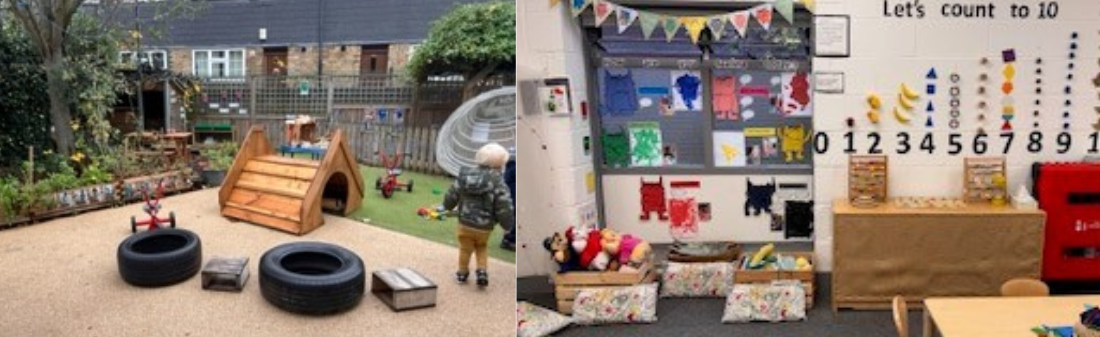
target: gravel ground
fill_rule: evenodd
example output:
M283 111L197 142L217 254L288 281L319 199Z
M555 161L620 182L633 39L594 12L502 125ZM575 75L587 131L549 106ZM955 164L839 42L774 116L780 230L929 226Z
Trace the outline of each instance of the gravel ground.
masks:
M175 211L180 227L196 232L202 241L204 261L215 255L249 257L250 278L242 293L203 291L198 275L182 283L162 288L139 288L128 285L118 275L116 257L117 244L130 235L129 218L142 213L138 204L81 215L0 232L0 336L417 336L510 336L514 334L516 274L514 265L490 259L490 287L482 292L474 285L456 285L452 280L457 252L455 248L362 224L345 218L325 215L325 224L303 238L247 223L232 223L218 214L217 190L211 189L166 198L162 212ZM264 251L280 243L303 240L324 241L341 245L359 254L368 271L404 266L416 269L439 285L437 307L396 313L368 293L357 308L341 314L322 317L302 316L285 312L267 303L260 294L257 263Z

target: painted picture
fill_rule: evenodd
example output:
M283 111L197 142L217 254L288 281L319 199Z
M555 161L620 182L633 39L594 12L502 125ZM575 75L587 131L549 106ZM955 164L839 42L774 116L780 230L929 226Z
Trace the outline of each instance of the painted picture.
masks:
M671 72L671 87L674 89L672 95L672 104L673 110L680 111L701 111L701 102L700 97L702 93L702 80L699 71L690 71L679 70Z
M746 166L747 162L748 154L745 147L745 138L744 133L731 131L716 131L713 135L714 147L714 162L716 167L741 167Z
M636 167L653 167L660 166L663 160L660 124L657 122L632 122L628 124L628 130L630 146L631 166Z
M810 75L804 72L796 73L784 73L782 76L782 93L780 99L779 110L785 117L808 117L812 116L812 103L810 79Z

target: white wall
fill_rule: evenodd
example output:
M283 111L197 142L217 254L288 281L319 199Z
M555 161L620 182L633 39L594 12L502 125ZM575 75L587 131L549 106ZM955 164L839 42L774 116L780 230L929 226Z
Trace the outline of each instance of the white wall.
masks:
M944 1L918 1L926 6L927 17L920 19L883 18L883 1L851 0L817 0L818 14L838 14L851 16L851 57L843 59L817 58L814 62L814 72L845 72L846 93L841 95L815 94L815 131L827 133L832 142L827 153L815 155L814 191L816 204L815 245L821 270L832 270L832 201L846 196L847 155L843 153L844 120L850 116L857 120L856 149L866 154L867 132L876 131L883 134L883 151L890 156L890 192L892 196L956 196L961 195L963 158L971 155L971 141L977 129L976 113L979 57L990 58L986 131L991 131L989 156L1000 154L1002 142L996 135L1000 122L1001 49L1015 48L1018 55L1016 83L1016 138L1008 158L1010 187L1028 182L1029 166L1036 161L1075 160L1084 155L1100 101L1090 81L1098 72L1097 58L1100 54L1100 2L1087 0L1059 0L1059 16L1053 20L1037 20L1039 0L997 1L997 19L943 19L938 11ZM520 248L517 264L521 276L549 274L555 268L541 246L541 239L578 222L579 209L593 204L594 196L586 191L584 177L592 168L591 158L585 155L581 144L590 127L577 115L569 119L527 115L521 110L519 130L521 159L519 197ZM550 9L546 1L518 1L518 76L521 81L564 74L572 78L575 106L587 95L579 27L568 14L565 3ZM924 76L931 66L940 73L935 129L924 128L922 121L902 126L887 114L879 126L870 127L864 115L867 91L882 93L887 109L894 106L899 83L906 82L923 92ZM704 235L741 239L754 236L770 239L765 222L756 223L725 212L741 212L744 192L744 177L704 176L700 199L713 202L714 221L700 225ZM667 240L667 222L637 223L638 197L637 176L604 178L606 212L621 215L623 220L606 221L611 228L634 232L659 242ZM1073 96L1073 150L1063 155L1055 154L1053 140L1061 130L1069 38L1071 31L1079 32ZM1035 57L1043 57L1044 82L1040 120L1044 138L1044 150L1036 155L1026 152L1027 134L1033 131ZM953 71L962 75L963 126L957 130L947 128L948 75ZM917 147L924 132L935 134L937 150L931 155L915 150L906 155L896 155L896 132L905 131L913 135L912 146ZM946 155L948 133L963 133L964 152L956 156ZM1006 12L1012 3L1030 5L1030 19L1011 19ZM953 0L965 4L985 4L991 1ZM888 0L891 5L905 2Z
M987 56L992 63L986 70L989 76L986 99L990 106L985 127L991 134L989 156L1001 155L1002 143L999 137L1002 71L1001 50L1015 48L1017 55L1014 97L1018 108L1015 121L1016 138L1007 159L1009 186L1014 189L1021 184L1029 184L1029 166L1036 161L1061 160L1079 160L1086 152L1091 126L1100 117L1092 108L1099 105L1097 90L1089 81L1099 72L1097 64L1100 20L1100 1L1059 0L1059 16L1053 20L1037 20L1038 0L997 1L996 19L944 19L939 12L944 1L919 1L926 5L927 15L924 19L884 18L882 1L818 0L818 14L842 14L851 16L851 57L844 59L815 58L815 72L845 72L846 89L845 95L815 95L815 130L829 134L832 143L828 153L815 155L816 217L815 249L820 259L819 267L830 271L832 262L832 224L831 201L846 197L847 159L842 148L846 117L857 120L856 149L866 155L868 131L883 133L883 151L890 156L890 196L958 196L962 194L963 157L973 156L971 142L979 124L977 118L979 59ZM868 91L881 93L887 108L895 107L899 84L905 82L923 92L926 71L935 66L939 75L934 129L925 128L922 120L911 125L902 125L886 114L881 125L872 127L864 116L867 106L864 99ZM951 131L947 125L948 76L952 71L962 75L962 127ZM906 155L896 155L897 131L911 132L915 148L925 132L933 131L937 148L933 156L916 150ZM1062 103L1067 97L1073 99L1072 120L1073 147L1069 153L1060 156L1054 149L1054 139L1062 130ZM1040 129L1044 134L1043 151L1035 155L1026 151L1027 135L1032 132L1036 97L1042 99ZM1066 82L1070 35L1074 30L1079 32L1074 92L1071 97L1061 93ZM961 132L965 151L957 156L946 155L947 137L950 132ZM1031 6L1031 19L1013 19L1007 15L1011 2ZM1043 58L1043 95L1035 95L1035 57ZM955 3L990 3L986 1L956 0ZM922 97L919 107L923 108L927 101Z
M776 184L793 183L811 184L812 177L807 175L775 176L754 175L744 176L713 175L696 176L663 175L666 196L670 192L669 181L700 181L700 187L693 193L698 203L711 202L712 218L709 222L699 222L699 231L696 237L684 239L690 241L717 241L760 242L788 241L783 238L783 232L770 232L770 216L763 213L759 216L744 216L745 192L748 178L755 186L771 183L774 176ZM604 203L607 227L623 233L627 233L638 236L655 243L671 243L673 239L669 232L669 222L659 220L653 212L650 220L640 220L640 178L644 178L646 182L656 182L660 176L613 175L603 177ZM793 239L789 241L806 241L806 239ZM773 203L773 208L779 206Z
M579 112L570 117L552 117L534 114L526 108L530 105L521 94L518 113L519 161L517 201L519 234L517 252L517 265L519 276L546 275L556 268L542 246L542 239L579 222L581 209L594 207L594 194L588 192L585 181L585 175L592 171L592 159L583 152L583 137L589 135L589 126ZM521 60L517 67L517 77L520 82L565 75L571 78L574 111L580 111L580 102L586 100L586 79L580 28L569 15L567 3L550 8L547 1L517 1L517 56Z

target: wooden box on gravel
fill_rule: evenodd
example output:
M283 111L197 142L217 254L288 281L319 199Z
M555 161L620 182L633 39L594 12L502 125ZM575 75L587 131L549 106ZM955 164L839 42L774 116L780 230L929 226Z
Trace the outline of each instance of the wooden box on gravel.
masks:
M657 273L649 266L644 266L637 272L596 272L576 271L554 274L553 279L558 312L568 315L572 313L573 300L581 290L620 287L627 287L656 281Z
M800 271L796 270L787 270L765 269L754 270L745 268L747 265L747 260L752 258L752 253L744 253L737 259L736 264L737 269L734 273L734 284L762 284L771 283L775 281L790 280L801 282L806 292L806 301L807 309L812 308L814 295L815 281L814 273L813 269ZM807 259L812 267L816 267L816 261L812 252L776 252L776 256L790 256L795 258L802 257Z
M436 305L437 285L416 271L406 268L393 269L376 271L372 274L371 292L395 311L400 311L419 308L432 307Z
M203 268L201 273L202 285L203 289L225 291L241 291L248 279L249 275L247 264L249 260L247 257L213 257Z

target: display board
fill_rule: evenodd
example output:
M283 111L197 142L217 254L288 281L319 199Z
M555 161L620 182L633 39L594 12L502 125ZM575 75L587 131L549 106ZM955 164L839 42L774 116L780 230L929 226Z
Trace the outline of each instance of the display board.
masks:
M798 216L788 232L784 206L787 201L800 202L793 207L803 209L812 199L812 153L813 115L811 16L802 8L790 16L770 18L773 8L732 3L729 9L701 8L707 15L687 16L658 9L636 8L638 23L624 25L612 18L580 16L582 23L594 37L587 46L590 59L590 95L592 138L603 225L624 232L638 233L652 242L735 240L750 242L804 240L813 233L812 217ZM647 27L654 14L664 18L657 27ZM665 213L694 215L688 218L659 216ZM693 26L698 18L705 18L705 27ZM666 195L668 200L658 201L654 194ZM686 193L691 197L672 197ZM795 184L782 189L780 184Z

